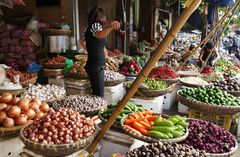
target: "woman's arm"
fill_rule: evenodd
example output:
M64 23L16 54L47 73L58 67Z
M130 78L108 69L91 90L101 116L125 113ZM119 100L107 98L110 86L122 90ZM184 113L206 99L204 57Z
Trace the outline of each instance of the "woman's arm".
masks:
M215 47L214 52L214 54L215 52L217 56L212 62L213 66L216 62L216 61L220 59L220 55L217 49Z
M114 21L112 22L111 23L111 27L108 27L100 31L96 32L96 34L95 34L97 38L104 38L108 36L110 32L114 30L118 30L120 27L120 23L118 21Z
M199 59L202 63L203 62L202 58L204 53L204 49L202 49L200 53Z

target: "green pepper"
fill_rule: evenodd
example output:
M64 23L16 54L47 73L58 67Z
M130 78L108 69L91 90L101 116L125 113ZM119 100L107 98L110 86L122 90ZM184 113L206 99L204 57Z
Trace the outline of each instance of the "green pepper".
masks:
M183 136L184 132L182 131L172 131L171 134L172 134L174 138Z
M149 131L148 133L150 134L148 135L154 138L162 139L166 139L169 138L167 134L161 132L155 131Z
M174 136L169 132L167 133L165 134L167 134L169 138L174 138Z
M156 124L160 122L162 118L159 116L155 119L154 124Z
M161 132L166 133L174 131L174 127L162 126L155 126L151 127L152 132L153 131L157 131Z
M160 126L174 126L174 123L168 120L161 120L156 123L155 124L155 125Z
M188 126L187 122L183 120L180 121L176 124L178 124L185 128Z
M167 119L175 124L178 123L179 120L177 118L173 117L170 117Z

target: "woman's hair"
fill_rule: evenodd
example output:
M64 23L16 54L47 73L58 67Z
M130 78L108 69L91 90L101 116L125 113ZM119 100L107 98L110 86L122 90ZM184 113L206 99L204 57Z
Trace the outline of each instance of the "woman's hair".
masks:
M189 48L189 51L192 51L195 47L192 43Z
M95 23L99 23L103 26L105 25L106 21L106 16L102 8L98 5L96 5L90 12L88 18L88 25L91 25Z
M213 48L213 44L211 42L207 42L205 46L206 48L211 49Z

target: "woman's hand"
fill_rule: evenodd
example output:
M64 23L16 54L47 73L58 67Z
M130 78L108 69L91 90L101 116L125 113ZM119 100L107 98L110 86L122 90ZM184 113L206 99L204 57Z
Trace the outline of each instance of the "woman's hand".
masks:
M111 26L114 30L118 30L119 29L121 25L120 26L120 22L116 21L112 21L114 22L111 22Z

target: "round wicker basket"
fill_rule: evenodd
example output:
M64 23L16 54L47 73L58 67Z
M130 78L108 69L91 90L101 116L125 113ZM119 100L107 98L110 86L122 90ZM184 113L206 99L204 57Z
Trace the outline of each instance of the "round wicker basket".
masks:
M89 137L85 139L82 139L74 143L70 144L53 145L49 145L43 144L35 143L29 140L24 137L23 132L30 124L21 129L20 136L21 141L25 144L26 148L32 151L45 156L64 156L69 155L75 152L88 147L93 141L95 137L98 130L98 128L96 124L95 125L96 130L94 134L93 134Z
M175 89L176 85L174 84L170 85L168 88L161 90L151 90L143 89L139 88L137 92L138 94L146 97L156 97L164 95L171 92Z
M73 108L72 109L82 114L85 114L87 116L95 116L97 113L98 115L98 113L101 109L105 109L108 105L108 103L104 104L103 105L96 108L92 108L88 110L82 110L80 111ZM60 99L58 100L53 102L52 104L52 108L55 110L56 110L60 107L58 107L58 103L62 101L64 99ZM77 104L76 104L74 105L79 105Z
M20 131L24 126L15 126L17 127L7 128L0 127L0 135L1 139L3 137L13 137L18 136Z
M180 95L179 92L180 92L179 90L177 94L179 102L186 106L193 109L198 110L202 112L218 114L232 115L236 114L240 112L240 106L223 106L214 104L210 104L197 101L189 99Z
M132 137L145 142L149 143L160 142L158 141L165 142L180 142L185 140L188 136L189 132L188 128L186 128L186 132L183 136L178 138L164 139L160 139L154 138L140 134L136 133L129 129L125 127L124 126L124 122L128 116L127 114L121 121L121 126L124 132L129 135L132 136Z
M41 29L40 32L41 34L46 35L67 35L67 36L71 35L71 30L57 29Z
M44 68L51 69L63 69L65 65L65 63L51 64L44 63L42 64Z
M25 82L20 82L20 84L24 87L30 86L28 85L30 84L34 84L32 85L36 84L38 76L36 74L36 76L29 80L23 81Z
M2 95L2 94L7 92L12 94L13 96L17 96L23 93L26 88L21 88L23 89L13 89L15 90L7 89L0 89L0 95Z
M115 86L119 84L120 84L125 81L125 79L122 79L113 81L105 82L104 81L105 86Z

